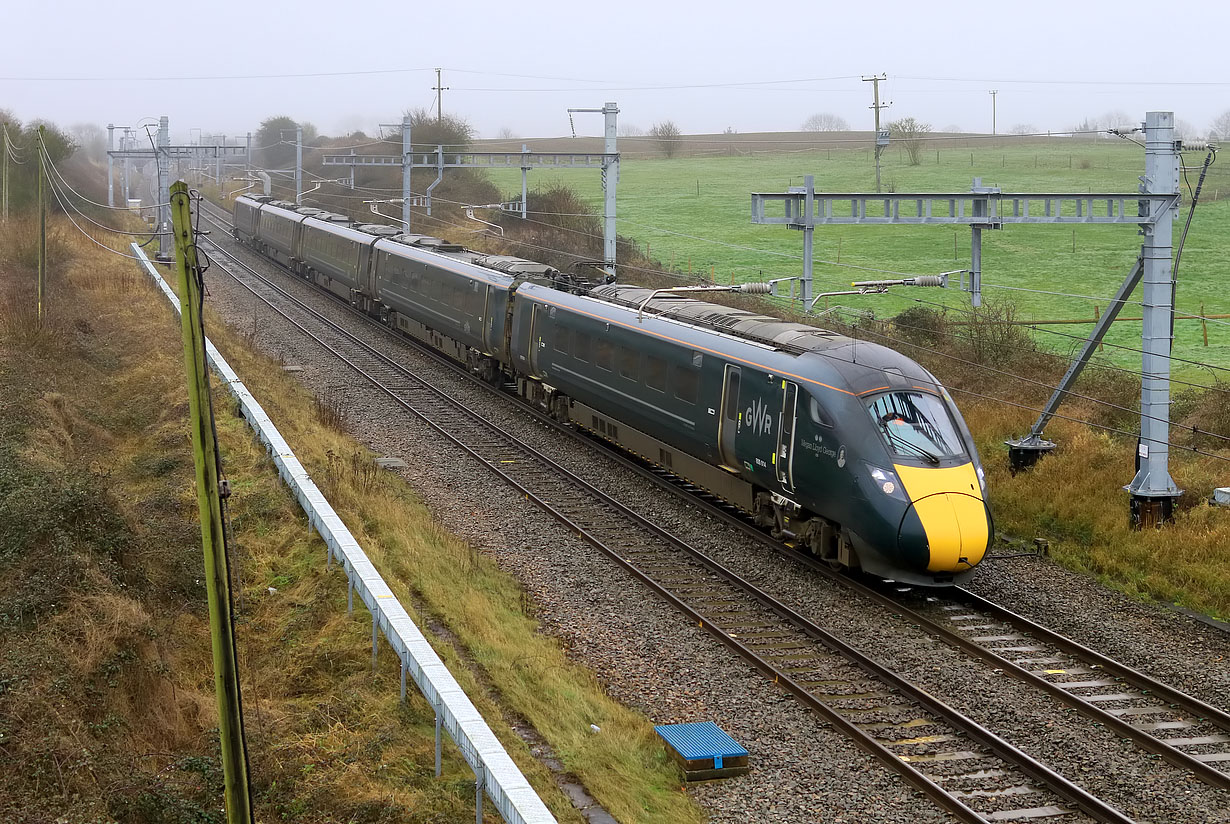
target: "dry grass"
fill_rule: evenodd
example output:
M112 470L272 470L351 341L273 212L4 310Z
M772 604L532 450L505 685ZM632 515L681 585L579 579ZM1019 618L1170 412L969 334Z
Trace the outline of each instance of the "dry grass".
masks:
M32 326L6 311L0 329L0 526L0 682L0 821L220 822L216 720L177 324L162 299L132 274L132 263L97 252L81 241L52 263L53 306L47 323ZM400 706L396 663L385 646L374 675L370 665L370 624L362 608L347 617L344 577L324 569L323 550L230 401L219 392L214 405L230 482L241 661L255 792L262 820L324 821L471 820L474 778L451 746L446 746L444 778L433 778L433 713L419 696ZM524 612L525 594L489 561L441 531L401 482L375 467L368 453L320 417L311 397L274 365L242 352L241 340L209 318L211 333L268 408L401 597L447 624L460 646L439 645L440 652L562 822L580 819L508 725L504 712L528 718L622 821L699 821L645 719L610 702L589 673L573 666ZM0 288L5 307L25 305L24 272L4 267ZM602 737L588 734L590 722L605 728Z

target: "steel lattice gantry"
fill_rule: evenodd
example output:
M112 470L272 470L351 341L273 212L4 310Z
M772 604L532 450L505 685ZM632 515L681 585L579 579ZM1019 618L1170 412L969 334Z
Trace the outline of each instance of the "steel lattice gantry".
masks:
M1043 430L1085 366L1096 345L1135 287L1143 283L1141 432L1137 448L1137 474L1126 488L1131 495L1131 514L1136 526L1152 525L1169 519L1180 491L1168 471L1169 380L1173 330L1172 226L1180 202L1179 169L1182 144L1175 137L1173 112L1147 112L1144 124L1145 168L1138 193L1006 193L975 180L970 191L955 193L819 193L814 190L814 176L805 176L803 187L792 187L785 193L752 193L752 223L787 226L804 232L803 289L804 305L810 305L812 286L812 244L816 225L965 225L971 228L971 263L967 285L973 307L981 305L981 234L984 229L997 229L1010 224L1104 224L1135 225L1144 239L1138 260L1058 387L1028 436L1009 442L1014 466L1027 465L1055 444L1042 440Z
M399 167L403 169L403 223L409 232L411 202L421 202L431 215L432 192L442 179L444 168L521 169L522 175L521 218L527 218L527 173L535 169L597 169L602 173L604 244L603 262L613 273L616 263L616 199L620 156L617 150L617 105L610 101L599 109L569 109L570 112L600 113L604 115L604 153L590 153L532 152L524 144L520 152L445 151L443 146L436 146L435 150L413 151L409 118L402 122L403 155L326 154L322 156L322 165L355 168ZM436 169L436 180L430 184L422 198L413 197L410 191L410 170L417 169Z

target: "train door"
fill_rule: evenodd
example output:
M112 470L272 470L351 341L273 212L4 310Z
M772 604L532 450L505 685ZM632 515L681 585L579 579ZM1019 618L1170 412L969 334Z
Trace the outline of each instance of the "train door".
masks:
M540 339L540 332L541 322L538 314L545 308L538 304L533 304L531 310L531 316L528 343L529 343L529 373L536 376L540 374L539 365L539 352L542 347L542 343Z
M793 476L793 460L795 427L797 408L798 386L792 382L782 381L782 404L777 447L775 455L776 475L778 481L785 490L792 491L794 487Z
M484 286L482 295L479 320L480 326L480 337L485 352L495 352L495 344L492 340L494 325L491 307L491 294L492 290L490 286Z
M722 397L722 411L719 421L718 441L722 463L729 468L739 468L739 463L735 449L736 437L739 428L741 371L740 367L728 364L725 367Z

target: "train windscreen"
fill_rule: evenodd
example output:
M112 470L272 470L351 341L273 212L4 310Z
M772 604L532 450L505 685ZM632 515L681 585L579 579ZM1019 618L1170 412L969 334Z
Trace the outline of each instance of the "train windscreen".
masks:
M963 457L965 452L960 436L942 399L934 395L911 391L895 391L876 396L866 403L871 416L892 452L902 456L937 464L942 460Z

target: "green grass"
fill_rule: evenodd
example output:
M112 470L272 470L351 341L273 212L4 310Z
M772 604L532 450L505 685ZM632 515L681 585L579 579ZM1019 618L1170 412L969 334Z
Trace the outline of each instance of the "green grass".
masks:
M763 155L625 160L620 171L619 234L635 239L669 268L707 274L712 270L719 283L801 274L802 234L781 227L753 225L750 218L750 192L781 192L813 173L818 191L841 192L874 191L874 167L867 149L837 149ZM1095 304L1103 309L1136 258L1140 242L1134 226L1018 226L983 234L984 295L993 300L1012 299L1022 320L1092 318ZM894 147L883 155L883 190L903 192L963 192L976 177L1007 192L1135 192L1144 169L1143 149L1121 140L1021 141L1005 140L976 148L925 148L920 166L910 167ZM850 281L892 276L849 268L853 265L916 274L932 274L969 266L970 230L943 226L836 226L818 228L815 235L815 275L817 292L847 288ZM1223 292L1222 258L1230 237L1230 172L1213 166L1183 254L1177 306L1191 312L1230 313L1230 299ZM1177 322L1175 356L1198 362L1230 366L1230 320L1208 324L1208 347L1204 347L1200 321L1182 320ZM953 287L947 291L904 289L883 296L840 298L842 305L892 316L921 298L968 310L968 296ZM600 177L587 173L535 174L530 185L541 187L556 181L572 186L600 213ZM1134 348L1140 347L1140 322L1116 323L1106 342ZM1139 367L1139 354L1107 347L1102 355L1125 367ZM520 192L519 172L491 172L503 192ZM1039 340L1049 348L1066 352L1076 341L1056 334L1039 333ZM1100 298L1094 300L1012 291L1000 287L1066 292ZM1176 374L1207 381L1210 372L1176 363ZM1088 324L1045 327L1064 334L1084 337ZM1177 243L1187 208L1185 203L1174 231ZM1127 305L1123 316L1140 317L1140 306ZM1187 154L1187 163L1198 166L1204 155ZM1199 171L1188 172L1194 187Z

